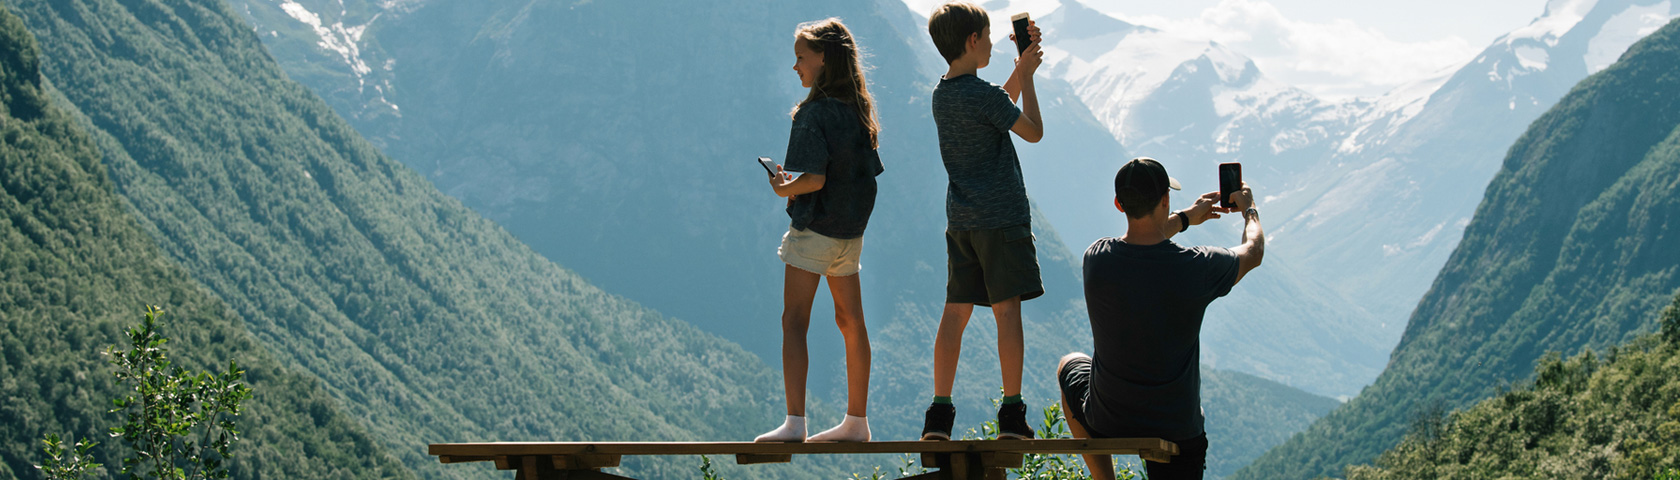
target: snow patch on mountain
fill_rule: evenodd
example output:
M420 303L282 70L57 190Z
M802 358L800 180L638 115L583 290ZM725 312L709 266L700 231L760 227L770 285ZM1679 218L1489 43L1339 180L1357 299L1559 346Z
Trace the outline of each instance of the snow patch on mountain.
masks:
M377 14L365 24L346 27L342 22L335 22L330 25L325 25L320 16L294 0L287 0L279 5L287 15L311 28L321 40L316 44L323 49L337 54L350 68L357 78L360 86L365 87L365 80L362 78L373 70L362 60L358 45L366 28L382 14ZM341 10L340 17L345 13Z
M1523 39L1530 39L1542 41L1548 46L1555 46L1559 38L1575 27L1597 4L1599 0L1550 0L1547 5L1545 13L1529 25L1515 30L1495 41L1508 44Z
M1675 17L1675 9L1669 0L1647 6L1634 5L1616 15L1602 25L1598 34L1589 40L1587 52L1584 61L1589 73L1596 73L1614 63L1629 46L1663 26Z

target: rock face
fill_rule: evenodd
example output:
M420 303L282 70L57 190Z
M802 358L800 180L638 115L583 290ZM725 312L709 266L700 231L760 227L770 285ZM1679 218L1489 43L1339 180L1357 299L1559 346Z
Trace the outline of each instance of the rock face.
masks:
M1627 50L1618 62L1584 80L1535 121L1510 149L1459 244L1414 313L1386 372L1362 394L1241 472L1239 478L1296 478L1340 474L1345 465L1369 462L1400 439L1410 419L1437 404L1451 410L1496 393L1500 386L1522 381L1545 352L1573 353L1621 344L1656 328L1656 313L1680 288L1680 254L1673 249L1680 218L1680 103L1673 94L1680 84L1680 23L1672 22Z

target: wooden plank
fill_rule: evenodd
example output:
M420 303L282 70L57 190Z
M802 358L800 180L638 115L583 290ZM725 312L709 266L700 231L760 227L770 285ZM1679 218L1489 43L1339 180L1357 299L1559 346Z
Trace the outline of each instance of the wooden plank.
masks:
M991 452L1134 455L1146 450L1176 451L1176 445L1158 438L1118 438L1110 439L966 440L962 441L911 441L816 443L689 442L514 442L435 444L429 445L427 453L437 456L469 457L474 456L574 455L583 454L627 455L724 455L747 454L835 454Z
M979 472L971 472L972 467L978 467L972 463L976 463L969 454L952 454L946 468L941 468L941 470L950 472L950 477L954 480L980 480L976 477Z
M565 455L552 457L552 466L558 470L589 470L612 467L616 467L620 465L621 456L617 455Z
M1159 463L1170 463L1172 454L1169 453L1165 450L1156 450L1152 449L1139 452L1138 454L1142 459Z
M495 460L499 457L489 456L457 456L445 455L439 457L440 463L446 464L491 461Z
M544 465L545 462L540 462L540 457L534 456L521 457L518 463L519 467L516 477L519 480L551 480L545 477L542 466L548 466L548 473L552 472L552 465Z
M736 463L740 465L774 463L787 463L791 462L792 454L736 454Z
M949 454L925 453L921 453L921 466L926 469L935 469L949 461Z
M980 465L985 468L1019 468L1023 465L1024 455L1017 453L993 452L988 452L979 454Z
M515 460L505 456L498 456L494 458L495 465L498 470L511 470L516 468L515 464Z

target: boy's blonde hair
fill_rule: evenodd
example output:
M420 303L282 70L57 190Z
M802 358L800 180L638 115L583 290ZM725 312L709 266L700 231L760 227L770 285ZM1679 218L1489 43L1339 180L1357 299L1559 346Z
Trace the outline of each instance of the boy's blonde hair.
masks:
M959 1L944 4L936 8L929 18L928 31L938 51L948 63L954 62L966 52L966 42L971 35L980 34L989 26L989 16L983 8L968 2Z
M862 53L849 29L837 18L831 18L800 24L796 30L796 38L804 41L807 48L823 56L823 67L807 97L794 108L793 115L810 102L823 98L835 98L853 106L869 138L872 148L878 148L878 133L880 129L873 104L872 95L868 92L862 61Z

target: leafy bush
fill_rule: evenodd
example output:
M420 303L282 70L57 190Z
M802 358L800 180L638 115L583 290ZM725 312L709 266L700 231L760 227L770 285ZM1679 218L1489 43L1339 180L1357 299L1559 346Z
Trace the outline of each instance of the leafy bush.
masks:
M114 400L111 412L125 414L124 425L110 429L112 436L122 438L133 450L133 455L123 459L123 473L131 477L171 480L228 478L227 460L233 457L232 447L237 442L239 433L235 421L243 401L251 396L251 390L243 381L244 372L231 360L223 373L200 372L195 374L171 364L164 346L169 340L158 331L157 318L163 311L147 305L145 320L141 324L127 330L129 347L121 351L114 345L105 349L119 384L132 385L132 390ZM52 480L80 479L87 471L102 466L92 462L90 451L95 444L85 440L77 442L74 452L65 449L57 434L49 434L43 441L46 460L37 468Z
M97 443L89 442L85 439L75 442L75 447L73 451L65 448L64 443L57 434L48 434L43 440L43 450L47 458L42 465L35 466L48 480L76 480L81 478L90 470L97 469L101 464L93 463L90 451Z
M176 479L220 479L229 477L226 461L233 457L232 448L239 435L234 419L240 412L240 403L251 396L251 390L243 381L244 372L231 360L223 373L200 372L193 374L180 367L172 368L164 346L169 339L158 333L156 319L162 311L149 305L143 323L126 331L131 342L127 350L119 350L114 346L105 351L118 370L114 373L119 381L133 386L133 392L115 400L113 413L126 413L124 425L112 429L113 436L119 436L135 450L136 456L125 458L123 472L135 478Z

